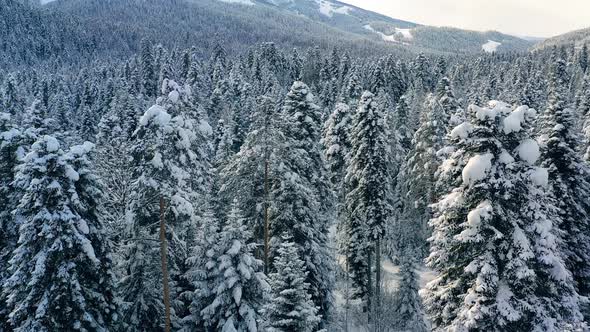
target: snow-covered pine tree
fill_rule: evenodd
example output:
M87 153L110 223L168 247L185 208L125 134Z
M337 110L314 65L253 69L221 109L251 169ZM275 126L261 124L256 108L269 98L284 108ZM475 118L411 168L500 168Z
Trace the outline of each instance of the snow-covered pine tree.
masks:
M262 261L254 257L254 251L257 245L249 242L251 235L244 224L244 221L236 201L233 202L231 211L227 218L227 222L219 235L218 242L214 251L218 255L213 261L214 266L211 271L212 275L212 294L213 301L206 306L201 312L204 325L217 331L232 332L255 332L259 331L260 311L269 291L269 287L266 277L262 271L263 265Z
M284 100L279 131L283 137L273 156L273 175L270 196L271 253L276 252L281 242L281 236L285 231L293 236L293 240L305 261L306 268L309 273L307 280L314 303L318 308L324 324L328 318L333 303L332 291L333 283L333 263L328 246L328 230L331 218L333 197L326 168L323 161L320 143L321 129L321 111L314 102L309 87L302 82L295 82Z
M214 301L214 293L215 269L217 265L216 260L218 256L217 247L219 244L220 234L220 221L214 214L211 208L207 204L204 208L190 253L187 263L189 268L185 275L185 279L192 285L192 289L182 294L182 297L190 301L189 308L189 314L183 317L181 330L186 332L197 331L215 331L215 326L206 326L206 321L203 319L202 310Z
M373 288L380 285L372 285L372 267L375 266L376 280L379 280L380 266L380 247L385 231L385 225L392 211L390 196L391 182L390 174L391 158L390 141L391 135L386 112L383 105L379 105L375 100L375 96L369 92L365 92L361 98L358 109L353 117L352 124L353 129L350 136L351 148L348 156L349 162L347 167L345 180L346 196L345 202L347 214L347 233L348 244L346 250L351 277L355 288L354 296L361 299L368 305L367 310L371 311Z
M318 310L315 306L309 293L309 284L306 283L307 273L304 261L300 258L300 254L291 236L286 232L282 237L282 241L277 251L278 255L275 259L274 264L276 272L270 274L269 278L271 289L270 298L264 308L264 317L266 328L265 330L269 332L289 332L293 331L308 332L315 331L320 321L320 317L316 314Z
M8 311L5 305L6 301L2 288L10 274L7 268L14 249L16 248L18 237L18 225L15 219L13 212L19 201L21 196L13 182L16 174L16 168L19 164L24 150L21 148L22 134L13 124L12 117L9 113L0 113L0 265L6 268L0 269L0 307L0 331L4 330L9 331L8 318Z
M431 251L426 263L439 274L423 291L424 303L435 329L467 331L562 331L565 323L578 323L581 316L571 274L561 259L557 226L552 219L553 203L545 194L548 178L547 170L534 166L540 154L538 144L530 138L528 125L537 112L524 106L513 109L501 102L492 102L489 109L472 105L469 109L470 121L457 126L450 135L456 150L441 166L441 180L455 186L435 205L436 215L431 221L434 232L430 239Z
M89 165L83 153L65 155L56 139L50 136L44 136L34 144L19 168L15 183L25 191L16 213L20 218L19 243L10 262L11 276L3 287L8 299L7 304L10 311L10 322L15 331L35 331L72 330L105 331L112 329L117 318L112 281L111 260L108 243L97 216L95 200L100 197L95 176L87 169Z
M182 265L187 256L185 233L193 225L196 214L194 205L203 199L201 193L207 190L207 162L203 145L196 145L202 139L201 130L190 115L190 92L188 87L181 87L172 81L165 80L162 92L168 94L158 99L158 103L147 110L140 120L138 128L134 135L135 143L132 149L135 162L135 181L131 195L128 216L128 244L125 250L125 277L120 289L126 300L125 320L132 329L158 329L163 318L161 309L162 288L153 285L153 280L161 280L160 276L165 279L161 273L167 271L161 269L154 271L154 249L157 232L162 231L158 225L163 221L166 227L165 241L160 234L161 251L169 253L162 256L170 259L170 270L173 281L187 271L182 271ZM173 297L185 290L172 289ZM147 282L151 287L137 286ZM166 242L170 242L170 250L166 249Z
M221 205L227 208L235 198L239 198L238 203L248 229L252 234L254 242L263 245L264 241L265 220L268 216L268 203L270 179L274 166L271 162L272 148L276 146L279 137L276 126L277 108L275 99L270 96L262 96L257 101L256 111L252 115L251 128L239 152L233 156L224 168L220 170L220 178L221 184L218 197L222 201Z
M335 191L341 196L345 170L346 170L346 161L347 155L350 149L350 137L352 114L349 105L342 103L338 103L329 117L324 126L322 142L324 149L324 155L330 175L331 181L335 188Z
M572 272L578 293L583 296L590 296L590 169L577 152L578 143L581 138L577 135L574 121L575 111L568 107L566 98L568 86L568 81L565 60L554 58L550 74L549 104L541 119L541 131L543 142L541 159L543 167L548 168L552 193L558 203L558 225L563 233L565 261L568 269Z
M416 241L408 241L404 243L418 246L412 249L398 247L401 242L389 241L391 254L399 255L403 252L409 253L413 251L415 255L425 254L426 248L425 240L428 236L428 230L427 223L431 216L429 205L436 201L436 172L441 162L438 152L444 147L449 119L438 99L435 95L430 95L425 103L420 126L414 134L412 141L412 147L408 154L398 179L398 185L400 198L397 207L401 214L398 224L395 228L399 234L390 234L390 236L401 236L405 233L416 235L411 237Z
M416 256L412 256L414 252L400 254L400 262L399 273L400 279L397 290L394 295L394 312L396 313L395 322L396 329L400 331L415 332L426 332L430 330L426 321L426 316L422 302L419 293L419 279L420 277L417 272L419 261ZM401 247L411 248L411 245L401 245Z

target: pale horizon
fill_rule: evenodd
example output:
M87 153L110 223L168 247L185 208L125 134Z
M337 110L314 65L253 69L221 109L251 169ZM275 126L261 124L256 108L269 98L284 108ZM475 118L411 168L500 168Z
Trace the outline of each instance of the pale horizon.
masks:
M410 1L392 0L388 1L378 0L340 0L346 3L398 19L425 25L454 27L464 29L483 31L495 30L500 32L523 37L533 37L548 38L572 31L590 27L590 0L564 0L559 2L551 1L525 0L497 0L492 2L481 0L414 0Z

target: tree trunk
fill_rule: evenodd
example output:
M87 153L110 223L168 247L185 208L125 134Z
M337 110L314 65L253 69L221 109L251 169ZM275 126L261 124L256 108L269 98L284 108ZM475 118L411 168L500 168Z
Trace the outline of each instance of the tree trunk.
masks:
M371 325L372 321L372 299L373 295L372 288L372 271L371 267L372 259L371 251L369 248L367 251L367 307L367 321L369 326Z
M171 326L171 320L170 297L169 280L167 265L167 243L166 234L165 211L165 203L164 198L160 197L160 230L159 234L160 240L161 268L162 266L162 277L164 297L165 313L165 332L170 332Z
M381 298L380 300L381 294L381 254L380 237L376 238L375 253L375 302L374 307L375 309L374 318L376 325L376 331L379 331L380 314Z
M267 157L265 160L264 186L264 261L265 265L264 266L264 271L268 276L269 268L269 205L268 201L269 183L269 162Z

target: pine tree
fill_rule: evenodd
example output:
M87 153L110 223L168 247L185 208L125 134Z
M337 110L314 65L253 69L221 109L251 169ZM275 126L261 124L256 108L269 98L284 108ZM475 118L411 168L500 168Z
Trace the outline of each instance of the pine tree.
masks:
M161 91L168 94L158 100L161 105L157 104L148 109L140 119L138 128L134 134L135 144L132 149L135 162L135 179L128 214L129 243L125 249L125 277L121 289L127 300L126 316L130 318L128 328L141 329L157 328L162 317L161 304L162 292L157 291L160 287L153 285L153 279L162 280L164 286L170 285L165 280L169 269L174 285L185 272L183 265L188 254L186 244L186 231L194 222L196 214L194 206L203 200L202 193L208 190L206 153L202 145L196 145L203 136L190 113L190 92L171 81L165 80ZM168 269L157 268L153 262L154 242L157 233L160 233L161 253L162 260L169 259L171 265ZM173 287L171 295L175 296L183 291ZM153 288L136 287L144 283L150 283ZM163 223L166 228L161 230L157 225ZM166 242L171 242L168 251ZM163 239L161 233L166 232Z
M113 295L111 261L107 239L96 214L96 200L100 197L96 179L89 170L84 151L65 155L56 139L50 136L44 136L32 146L31 151L26 157L16 176L16 184L25 190L16 214L20 218L19 243L10 262L11 276L3 287L8 299L7 304L10 311L10 323L16 331L84 330L103 331L110 329L117 318Z
M213 301L201 311L205 325L218 331L257 332L259 328L260 310L269 290L266 277L261 271L263 266L262 261L255 258L253 254L256 244L248 243L251 236L243 223L243 219L235 200L231 211L227 218L227 223L223 228L219 236L217 247L215 251L218 255L212 263L216 266L212 269L213 279L212 291Z
M280 125L280 133L283 137L273 156L273 179L270 193L271 257L281 242L280 236L285 232L291 234L301 254L305 253L304 260L309 274L307 280L311 287L310 292L315 305L319 308L319 313L325 322L328 318L332 305L333 263L327 247L329 222L332 209L332 194L326 169L323 163L320 145L320 109L314 102L308 86L301 82L295 82L283 103Z
M17 245L18 235L18 226L14 217L13 212L20 199L20 194L13 182L16 174L16 168L19 164L22 157L23 151L21 146L22 138L21 132L13 125L10 113L0 113L0 266L9 267L9 262L13 252ZM0 330L9 330L8 321L8 312L5 305L6 299L2 291L2 287L10 275L7 268L4 268L0 270L0 301L3 305L0 308Z
M577 323L581 317L571 275L560 256L558 229L552 219L553 203L545 194L548 178L547 170L534 166L540 154L538 144L530 138L528 125L537 113L525 106L512 109L506 104L498 102L487 108L469 106L471 121L458 126L450 133L456 150L442 165L440 180L452 186L435 206L437 215L431 221L434 232L430 240L431 253L427 260L428 266L438 272L438 278L429 283L423 293L426 308L436 329L445 330L520 331L562 331L565 323Z
M430 330L427 324L422 301L419 295L419 276L416 270L418 265L416 259L412 257L412 253L406 253L401 255L400 272L400 279L397 291L394 295L395 307L393 311L397 313L395 326L397 330L416 332L425 332Z
M277 272L270 274L270 285L272 290L269 301L264 307L264 316L267 327L265 331L274 332L288 332L293 331L310 332L315 331L320 321L320 317L317 314L317 309L314 304L309 293L309 285L305 281L307 278L307 273L304 261L300 258L300 254L291 236L286 233L282 237L282 241L280 247L277 251L278 255L275 259L274 265Z
M141 41L140 65L141 77L141 92L149 97L155 97L158 92L158 80L157 73L155 67L155 61L151 43L145 39Z
M350 108L347 104L338 103L325 124L322 141L324 148L324 155L327 163L327 167L330 172L332 184L336 187L336 192L341 193L342 183L344 179L344 174L346 167L346 161L347 155L350 149L350 139L349 134L351 130L351 120L352 116Z
M371 311L372 291L372 258L376 261L377 281L379 276L380 266L380 243L385 233L385 226L392 209L389 193L391 186L390 172L391 160L391 151L388 143L391 135L387 117L384 107L376 102L373 93L365 92L361 98L358 109L352 120L351 147L345 180L346 196L345 202L348 220L346 229L348 241L347 254L351 275L355 289L355 297L360 298L367 303L369 312Z
M206 326L206 321L203 319L202 310L214 301L214 288L216 261L218 254L216 250L219 244L220 234L220 221L215 216L210 207L206 206L203 213L187 263L190 267L184 276L193 287L193 289L181 295L190 301L189 308L189 314L182 319L183 331L215 331L215 326Z
M561 59L556 59L552 65L550 77L549 104L543 115L541 123L541 132L545 140L542 151L542 164L549 172L552 192L558 203L559 228L563 231L565 261L568 269L572 272L577 290L581 296L590 296L590 169L576 151L580 137L575 133L574 110L567 106L566 101L568 82L565 62Z

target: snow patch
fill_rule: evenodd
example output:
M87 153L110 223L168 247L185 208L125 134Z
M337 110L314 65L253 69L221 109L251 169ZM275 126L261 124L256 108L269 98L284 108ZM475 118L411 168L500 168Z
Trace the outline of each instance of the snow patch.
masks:
M508 115L503 121L504 127L503 129L505 134L509 134L514 132L518 132L522 130L522 126L526 119L532 117L536 116L536 112L534 109L530 109L526 106L520 106Z
M491 40L488 40L488 42L482 45L482 50L488 53L493 53L497 51L497 49L502 43Z
M255 3L253 1L249 0L218 0L218 1L226 3L239 4L251 6L255 5Z
M523 141L517 148L518 154L521 160L525 161L531 165L535 164L540 156L540 149L538 144L535 140L531 139L527 139Z
M171 121L171 117L161 106L157 105L153 105L153 106L149 108L141 118L139 123L143 126L146 126L152 119L157 125L162 126L166 125Z
M484 179L489 171L490 171L492 166L491 162L494 156L490 153L485 154L479 155L472 157L464 168L462 172L462 177L464 184L469 185L477 181Z
M46 143L47 152L55 152L59 150L60 146L60 145L56 138L46 135L44 138L44 139Z
M402 35L404 39L408 40L412 40L414 38L411 32L411 29L409 29L395 28L396 33L397 33Z
M393 42L398 43L398 42L395 37L395 35L387 35L381 32L376 30L370 25L365 25L363 28L367 30L377 34L385 41L389 42Z
M467 138L472 131L473 131L473 127L470 123L466 122L464 122L453 129L450 134L453 139L459 138L463 139Z
M350 10L353 9L347 6L343 6L337 7L335 4L328 1L322 0L316 0L320 7L319 8L320 13L325 16L329 17L333 17L334 13L344 15L350 15Z
M548 169L538 167L534 169L529 173L530 180L535 184L542 187L547 187L549 178Z

